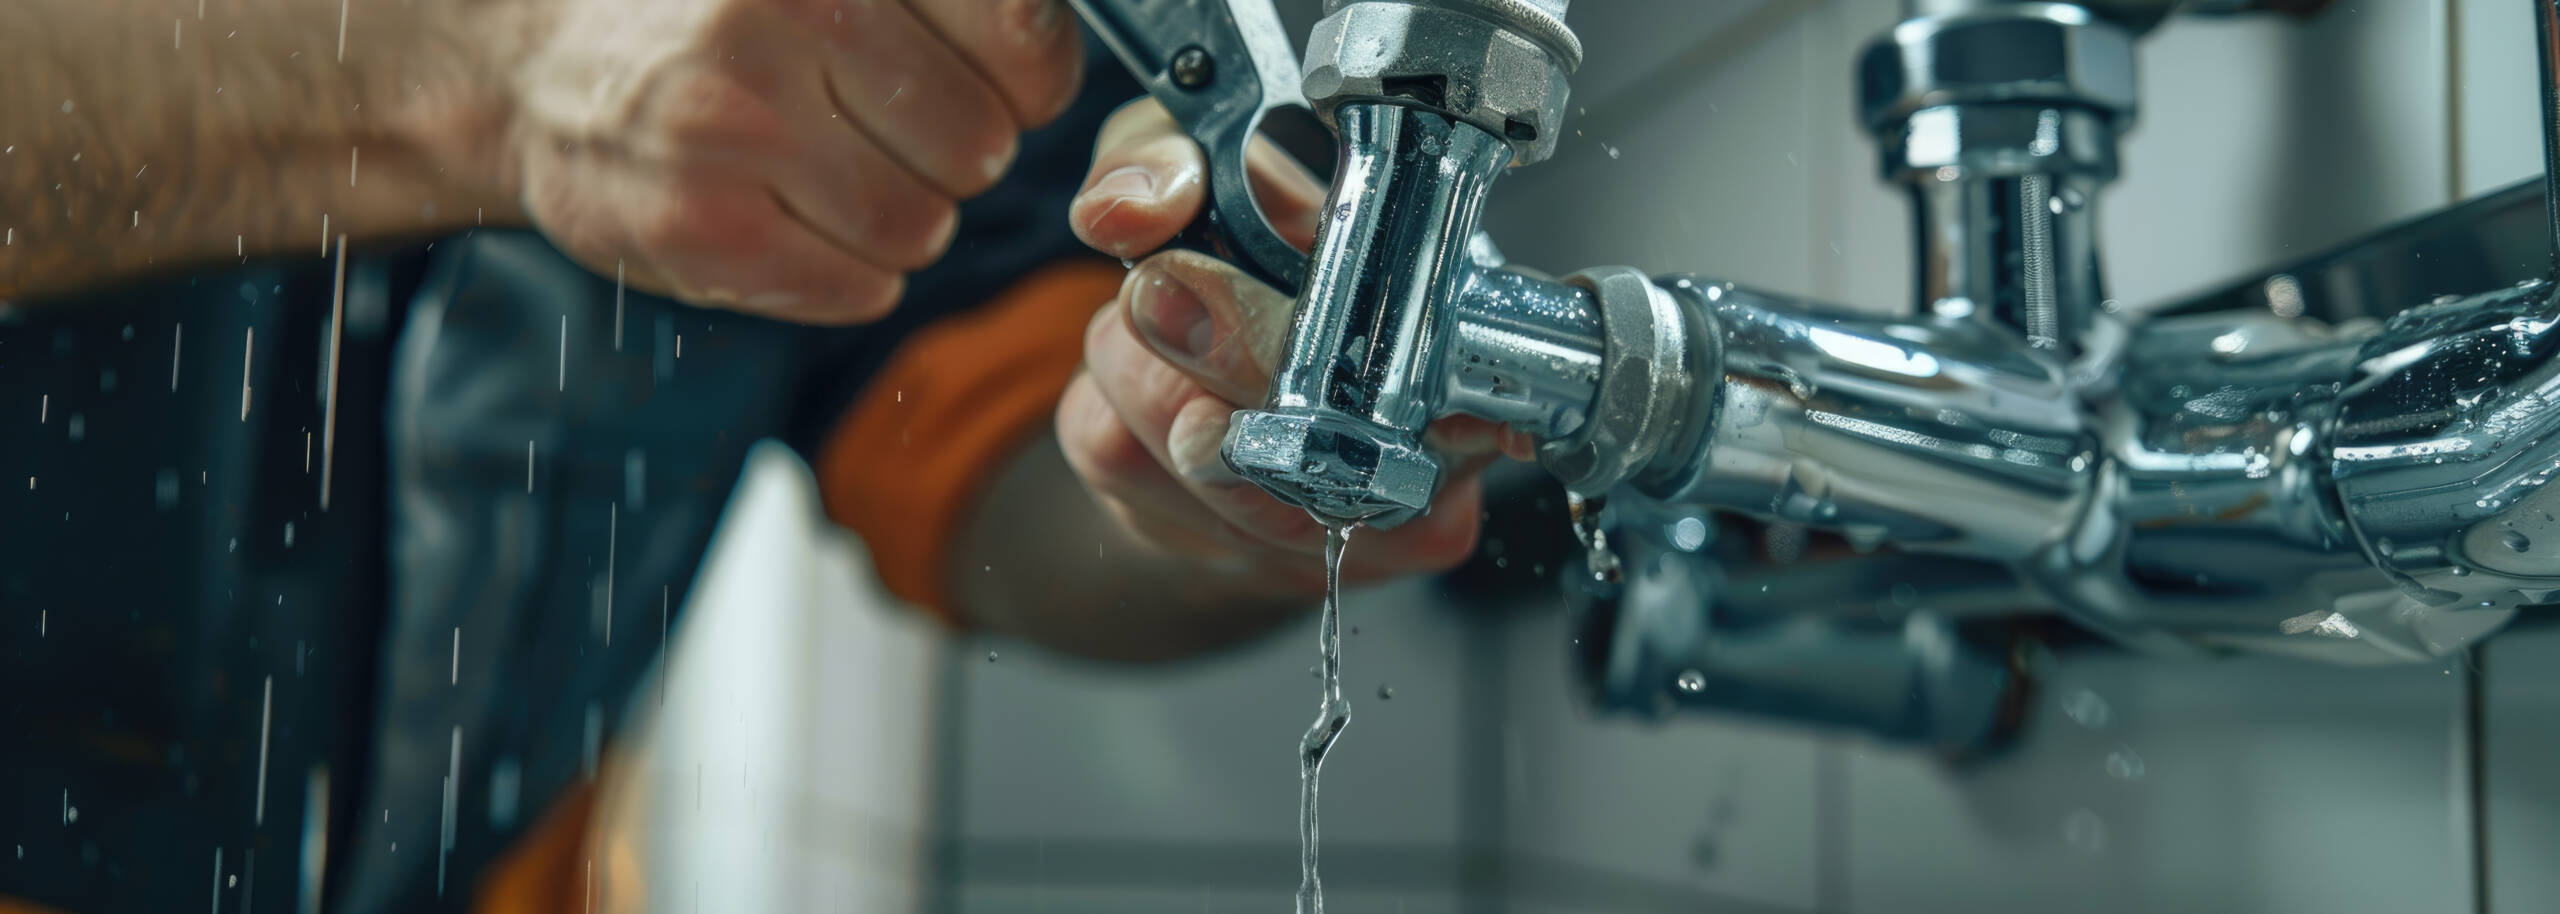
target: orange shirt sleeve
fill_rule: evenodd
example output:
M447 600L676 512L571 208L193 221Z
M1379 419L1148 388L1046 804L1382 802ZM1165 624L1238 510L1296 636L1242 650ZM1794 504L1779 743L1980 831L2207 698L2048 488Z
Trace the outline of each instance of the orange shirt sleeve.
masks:
M816 468L825 509L831 518L863 536L888 590L953 621L946 568L950 551L983 486L1030 437L1044 427L1081 362L1083 331L1096 310L1115 296L1126 270L1104 261L1080 259L1053 264L1024 278L981 307L929 325L901 345L831 430L819 452Z
M547 914L593 910L591 899L594 888L589 836L596 791L593 783L580 783L553 804L536 823L481 875L473 910L474 914Z

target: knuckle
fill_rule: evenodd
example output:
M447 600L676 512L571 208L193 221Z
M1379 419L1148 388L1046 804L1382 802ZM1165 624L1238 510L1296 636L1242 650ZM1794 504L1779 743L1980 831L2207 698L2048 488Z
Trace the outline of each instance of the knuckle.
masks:
M1114 344L1113 334L1124 332L1124 306L1116 299L1098 309L1089 321L1084 334L1084 351L1087 362L1098 368L1114 367L1118 349Z
M1084 59L1071 43L1052 50L1047 56L1051 62L1033 70L1029 78L1029 97L1023 100L1023 114L1027 127L1046 124L1065 112L1072 104L1080 91L1084 74Z
M893 274L882 276L870 276L851 278L832 284L840 289L838 313L847 323L867 323L878 320L894 310L903 294L905 284L903 276Z
M920 270L941 259L949 250L956 236L959 220L959 209L952 200L936 196L918 205L914 215L924 230L907 234L903 244L905 249L896 253L894 266L903 270Z
M671 81L657 120L660 131L680 149L777 141L782 138L780 118L762 92L745 79L720 69L697 69Z
M1161 103L1151 98L1142 97L1136 101L1124 105L1107 115L1097 133L1095 172L1102 171L1101 161L1106 153L1129 146L1149 136L1169 130L1172 126L1170 115Z
M1130 366L1133 383L1131 387L1136 396L1131 408L1143 411L1143 418L1150 420L1150 427L1169 429L1184 405L1196 396L1206 395L1198 384L1174 366L1138 345L1132 345L1137 351Z
M1113 422L1101 426L1089 441L1088 456L1099 478L1097 482L1115 491L1133 489L1143 480L1148 479L1156 468L1154 457L1125 423Z
M644 251L657 251L683 248L692 237L692 224L682 216L676 207L671 206L642 216L632 228L632 234L635 244Z
M1063 450L1079 473L1091 487L1104 492L1126 492L1154 466L1153 458L1123 422L1106 407L1080 409L1080 415L1062 422L1059 433Z
M975 126L951 141L952 152L944 158L952 164L940 170L952 172L947 178L953 191L963 197L973 197L992 189L1011 168L1019 152L1019 139L1009 118L998 114L976 120Z
M1150 521L1127 503L1106 494L1096 494L1096 500L1113 523L1133 538L1146 546L1160 550L1166 550L1171 546Z
M1063 108L1065 98L1072 98L1082 59L1073 20L1060 0L998 0L988 20L1001 57L1014 62L1012 76L1021 90L1024 115L1054 114L1053 106Z
M679 193L669 197L659 205L643 210L632 230L635 242L644 250L661 251L687 249L700 235L699 201L684 193Z
M698 177L681 179L681 183L668 191L657 206L645 208L634 233L640 245L651 250L692 253L758 249L766 245L771 230L767 219L712 179Z

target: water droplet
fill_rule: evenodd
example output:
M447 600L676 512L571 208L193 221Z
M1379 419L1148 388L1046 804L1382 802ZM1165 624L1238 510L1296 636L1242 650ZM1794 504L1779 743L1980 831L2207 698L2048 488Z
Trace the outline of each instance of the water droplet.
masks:
M1702 692L1706 684L1703 674L1696 670L1685 670L1677 675L1676 684L1680 691L1691 694L1697 694Z
M1693 516L1680 518L1673 526L1671 533L1672 546L1684 552L1694 552L1703 546L1707 537L1707 527L1702 519Z
M1377 697L1381 700L1391 700L1394 695L1394 691L1391 686L1382 684L1377 691Z
M2102 697L2086 689L2078 689L2062 697L2060 704L2063 711L2070 719L2088 729L2102 729L2111 721L2111 707Z
M1613 161L1621 158L1621 150L1603 142L1602 147ZM70 103L66 102L66 106Z
M2141 757L2128 747L2120 746L2108 755L2105 761L2105 770L2111 776L2121 780L2134 781L2142 779L2146 770L2145 765Z
M998 652L990 650L986 654L985 660L989 663L994 663L998 661L999 657Z
M2502 541L2511 550L2520 553L2528 552L2532 545L2530 539L2521 532L2510 530L2503 534Z
M237 887L238 883L238 878L236 874L229 876L227 882L230 887Z
M76 823L79 818L79 811L77 807L66 807L64 815L66 823Z
M1327 469L1327 465L1324 461L1318 460L1308 460L1303 463L1301 468L1303 472L1310 474L1321 474Z

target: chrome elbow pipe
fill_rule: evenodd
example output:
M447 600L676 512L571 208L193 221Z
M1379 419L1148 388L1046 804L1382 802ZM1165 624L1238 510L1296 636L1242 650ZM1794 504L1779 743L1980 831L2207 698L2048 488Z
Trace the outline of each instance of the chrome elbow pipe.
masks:
M1562 21L1565 0L1332 0L1310 37L1303 94L1318 116L1337 128L1340 154L1284 353L1263 408L1237 414L1221 452L1230 468L1276 496L1330 521L1391 527L1426 509L1439 483L1441 463L1422 443L1425 428L1449 400L1551 433L1583 417L1566 405L1539 414L1508 409L1511 403L1570 398L1578 361L1598 359L1598 350L1571 338L1574 315L1482 310L1473 325L1455 318L1461 294L1497 298L1514 285L1480 276L1473 243L1486 191L1505 168L1546 159L1558 141L1568 76L1581 60L1580 43ZM1471 348L1468 358L1507 353L1551 367L1546 388L1508 390L1533 369L1498 374L1448 356L1453 345ZM1564 345L1536 353L1516 349L1549 333L1563 334Z
M1384 102L1342 105L1336 112L1342 152L1287 341L1263 408L1237 413L1221 451L1229 467L1282 500L1330 519L1390 527L1426 509L1439 482L1440 462L1422 444L1425 427L1441 410L1452 301L1475 267L1469 248L1489 185L1510 162L1511 150L1500 139L1440 113Z
M2128 643L2174 653L2241 648L2368 662L2438 658L2497 628L2521 606L2560 601L2560 491L2544 488L2560 471L2560 319L2546 281L2413 309L2384 327L2346 333L2253 315L2189 315L2122 327L2124 341L2067 366L2032 344L1971 321L1932 317L1893 322L1853 317L1720 284L1672 283L1721 344L1715 379L1678 438L1690 444L1629 489L1651 501L1732 511L1835 530L1852 542L2007 563L2071 618Z
M2545 280L2405 311L2357 350L2355 372L2340 394L2331 462L2338 500L2361 548L2400 588L2399 611L2433 620L2430 637L2455 644L2499 626L2521 606L2560 602L2560 492L2544 488L2560 470L2560 365L2552 286Z
M1669 285L1702 320L1718 352L1708 396L1689 417L1695 429L1675 436L1686 450L1669 458L1675 467L1638 483L1638 491L1659 501L1735 508L1773 519L1838 529L1854 543L1885 544L1999 560L2016 560L2055 538L2075 502L2084 497L2093 446L2076 410L2062 369L1996 328L1965 319L1877 320L1720 283L1680 278Z
M2560 400L2550 287L2538 282L2413 309L2383 326L2327 326L2250 311L2143 318L2113 312L2098 279L2093 194L2114 173L2114 140L2133 115L2130 31L2066 3L1979 4L1898 28L1865 61L1866 117L1885 143L1887 176L1911 186L1920 244L1919 307L1888 320L1710 281L1599 268L1556 281L1501 268L1475 232L1483 197L1504 168L1551 148L1550 120L1510 127L1518 103L1453 108L1443 83L1357 68L1358 53L1310 65L1310 96L1330 85L1344 153L1290 341L1267 405L1238 415L1226 449L1231 466L1280 497L1326 516L1389 526L1427 507L1440 471L1422 438L1430 420L1460 413L1502 422L1540 439L1540 461L1575 495L1736 512L1836 531L1861 549L1887 546L2007 567L2050 606L2118 641L2169 653L2248 648L2358 661L2423 659L2459 649L2528 605L2560 599L2560 498L2541 489L2560 465ZM1359 33L1356 12L1386 21L1438 6L1338 2L1330 44L1376 50L1412 31Z

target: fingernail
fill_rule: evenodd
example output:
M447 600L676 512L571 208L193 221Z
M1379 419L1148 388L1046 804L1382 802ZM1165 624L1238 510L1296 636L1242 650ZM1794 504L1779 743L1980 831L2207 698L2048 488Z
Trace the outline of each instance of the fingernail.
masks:
M1214 342L1214 325L1205 304L1191 288L1161 268L1149 270L1135 280L1130 305L1133 324L1151 348L1164 357L1189 366L1197 366L1205 362Z
M1082 195L1087 198L1098 199L1119 198L1123 199L1152 200L1155 196L1158 181L1152 171L1141 165L1128 165L1110 172Z

